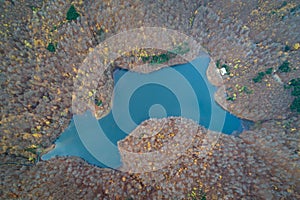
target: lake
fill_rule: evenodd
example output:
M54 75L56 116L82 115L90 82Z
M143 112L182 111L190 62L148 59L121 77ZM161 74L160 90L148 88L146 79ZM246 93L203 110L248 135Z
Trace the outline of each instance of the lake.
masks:
M116 142L123 139L142 122L150 118L161 118L171 116L180 116L191 119L210 130L221 132L227 134L239 133L243 131L243 127L242 120L223 109L215 102L213 96L217 89L207 80L206 73L210 60L209 55L202 55L189 63L172 66L147 74L142 74L122 69L115 69L113 76L115 83L112 102L112 110L105 116L98 120L88 111L82 115L74 115L68 127L55 142L55 148L41 157L44 161L57 156L78 156L90 163L100 167L117 168L122 165Z

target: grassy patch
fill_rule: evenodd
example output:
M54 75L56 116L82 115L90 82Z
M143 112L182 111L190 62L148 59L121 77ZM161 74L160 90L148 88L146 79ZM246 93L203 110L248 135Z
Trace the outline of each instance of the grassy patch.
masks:
M168 52L168 53L159 54L159 55L143 56L141 58L144 63L148 62L153 65L156 64L160 64L164 63L168 61L172 58L176 56L177 55Z
M190 51L190 49L188 45L188 43L184 43L181 45L176 46L173 50L172 50L169 52L176 54L182 55Z
M187 43L183 43L182 45L177 46L172 50L168 51L168 52L156 55L152 55L140 56L140 57L143 62L144 63L149 62L151 65L160 64L167 62L171 59L176 57L177 54L182 55L186 53L190 50Z
M151 59L150 64L161 64L169 61L173 56L169 53L163 53L165 54L156 55L152 56Z

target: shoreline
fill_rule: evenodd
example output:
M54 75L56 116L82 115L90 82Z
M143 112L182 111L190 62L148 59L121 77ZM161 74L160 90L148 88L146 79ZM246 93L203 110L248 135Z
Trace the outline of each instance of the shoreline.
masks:
M286 89L270 75L266 75L260 83L254 83L252 78L272 67L275 71L285 60L290 63L291 72L280 74L281 82L286 83L293 78L299 77L300 56L298 22L299 2L293 0L286 2L220 1L212 0L200 5L200 1L182 1L175 3L171 1L156 2L86 1L71 1L80 16L77 20L66 22L66 14L70 7L70 2L59 0L51 1L31 1L24 4L18 1L4 1L2 9L1 45L4 51L3 55L0 81L3 88L1 92L2 102L0 167L2 181L0 195L4 199L26 199L30 198L51 199L64 199L66 196L71 199L175 199L189 199L194 193L200 200L205 195L207 199L300 199L299 176L300 156L299 152L300 126L299 114L291 112L289 106L293 100L290 90ZM229 111L256 119L254 126L237 137L221 135L216 144L205 156L200 156L204 149L201 134L197 135L190 148L169 166L159 170L142 174L133 174L96 167L88 164L80 158L64 157L39 162L32 166L21 166L20 163L31 163L38 151L48 148L67 126L72 116L72 93L74 89L74 78L78 73L79 66L91 50L108 38L120 32L146 26L146 27L163 27L167 29L177 30L191 36L208 51L213 60L229 65L230 73L223 79L223 92L219 91L217 96ZM109 106L110 99L103 94L113 89L109 85L109 70L99 84L103 89L98 91L97 98L103 101L103 113ZM173 136L161 134L152 149L158 148L162 139ZM231 97L236 94L236 101L224 101L224 91ZM247 87L252 93L239 92L242 87ZM55 53L48 50L49 43L55 46ZM143 151L148 149L148 141L145 140ZM7 165L2 163L18 163L15 165Z

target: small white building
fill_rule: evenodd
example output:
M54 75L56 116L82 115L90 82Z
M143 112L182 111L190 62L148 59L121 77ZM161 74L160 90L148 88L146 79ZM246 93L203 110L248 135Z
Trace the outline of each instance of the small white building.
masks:
M220 72L222 76L226 75L227 73L226 69L224 67L220 69L219 68L219 72Z
M280 84L284 84L283 83L281 79L278 75L279 74L274 73L273 76L273 77L275 80L276 81L280 83Z

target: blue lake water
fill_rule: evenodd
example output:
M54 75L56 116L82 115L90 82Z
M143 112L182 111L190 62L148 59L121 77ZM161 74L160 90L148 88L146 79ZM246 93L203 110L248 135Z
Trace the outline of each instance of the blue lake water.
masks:
M210 84L206 76L206 72L210 59L208 55L203 55L188 63L165 68L148 74L141 74L121 69L116 69L114 73L114 81L115 85L111 112L97 121L92 115L90 111L88 111L82 115L74 115L68 127L55 142L55 148L43 156L42 159L46 160L56 156L78 156L90 163L102 167L118 168L121 164L120 155L117 148L117 142L123 139L142 122L150 118L161 118L171 116L181 116L187 118L192 119L208 129L220 132L227 134L238 133L243 130L242 120L222 109L214 100L213 96L217 88Z

